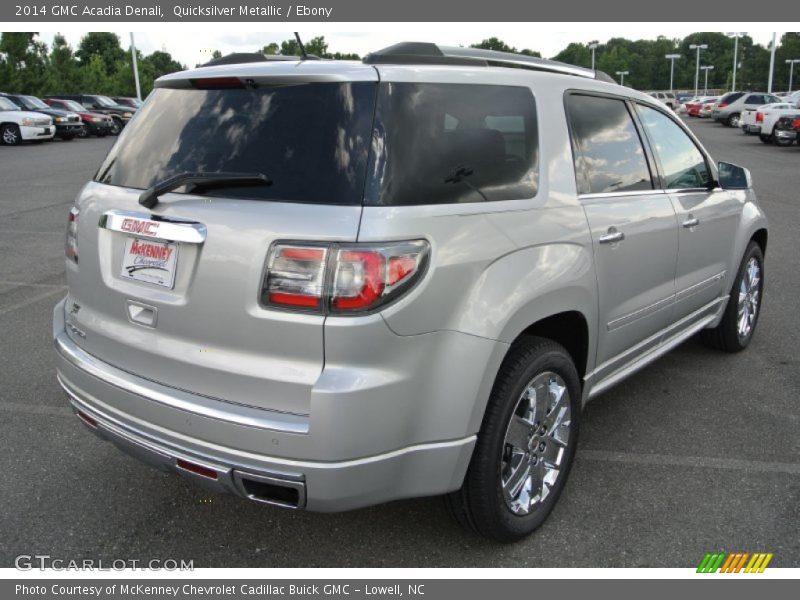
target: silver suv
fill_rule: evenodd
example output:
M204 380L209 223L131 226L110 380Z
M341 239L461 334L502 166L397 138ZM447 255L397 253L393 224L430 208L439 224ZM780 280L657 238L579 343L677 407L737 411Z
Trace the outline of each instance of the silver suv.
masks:
M362 63L297 59L208 67L164 76L70 209L66 243L68 295L54 310L58 378L79 418L95 433L141 459L209 487L266 504L317 511L340 511L407 497L443 495L456 520L477 533L505 541L519 539L543 523L564 488L576 448L581 409L587 402L699 331L714 347L742 351L753 337L762 297L767 225L745 169L713 160L670 110L649 96L615 84L601 73L523 56L427 44L401 44L370 55Z

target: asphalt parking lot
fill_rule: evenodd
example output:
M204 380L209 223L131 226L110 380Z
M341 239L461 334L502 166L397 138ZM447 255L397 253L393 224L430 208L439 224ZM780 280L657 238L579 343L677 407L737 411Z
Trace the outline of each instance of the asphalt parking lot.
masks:
M262 507L234 497L209 496L178 477L153 471L92 436L70 411L55 379L51 338L51 308L65 293L63 246L67 212L81 185L90 178L114 139L94 139L0 148L0 466L0 567L12 566L17 554L45 554L66 559L193 559L195 567L636 567L694 567L709 550L774 552L773 566L800 567L800 309L800 244L800 147L774 148L738 131L693 119L690 124L716 158L749 167L771 226L766 262L766 293L759 328L748 351L734 356L710 351L693 340L590 404L584 414L578 455L567 488L549 521L527 541L504 547L472 537L451 522L438 498L403 501L343 514L313 514Z

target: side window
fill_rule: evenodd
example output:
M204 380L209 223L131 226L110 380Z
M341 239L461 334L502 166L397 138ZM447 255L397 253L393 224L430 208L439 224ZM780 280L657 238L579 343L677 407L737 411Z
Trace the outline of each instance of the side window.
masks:
M393 206L482 202L533 198L538 190L538 128L534 96L528 87L470 84L384 82L379 86L369 170L364 200L366 205L388 205Z
M691 139L674 121L659 111L639 104L637 109L649 137L651 141L665 179L666 189L682 189L706 187L712 179L704 156Z
M745 99L745 104L756 105L762 105L765 103L765 99L763 95L752 94Z
M625 102L619 99L573 94L567 98L568 117L571 124L578 177L579 193L595 193L646 190L652 189L652 182L641 140Z

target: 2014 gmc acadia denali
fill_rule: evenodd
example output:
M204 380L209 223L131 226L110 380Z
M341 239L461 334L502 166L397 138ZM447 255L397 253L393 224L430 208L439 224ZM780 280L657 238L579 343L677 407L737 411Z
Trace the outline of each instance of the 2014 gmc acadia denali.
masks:
M512 54L408 42L371 54L362 63L296 59L204 67L163 77L70 210L66 246L69 294L54 310L58 378L78 416L95 433L141 459L211 487L268 504L319 511L340 511L406 497L443 494L457 521L485 536L512 542L542 524L564 488L577 442L583 404L696 333L725 352L744 350L754 334L763 291L767 225L745 168L714 161L685 126L656 99L613 83L602 73Z

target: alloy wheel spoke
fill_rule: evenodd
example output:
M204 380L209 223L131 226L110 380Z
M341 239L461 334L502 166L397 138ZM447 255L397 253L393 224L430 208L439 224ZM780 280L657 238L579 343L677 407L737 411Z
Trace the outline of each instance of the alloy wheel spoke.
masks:
M521 449L527 451L528 442L531 432L532 425L526 420L515 414L511 419L506 436L506 442L515 448Z

